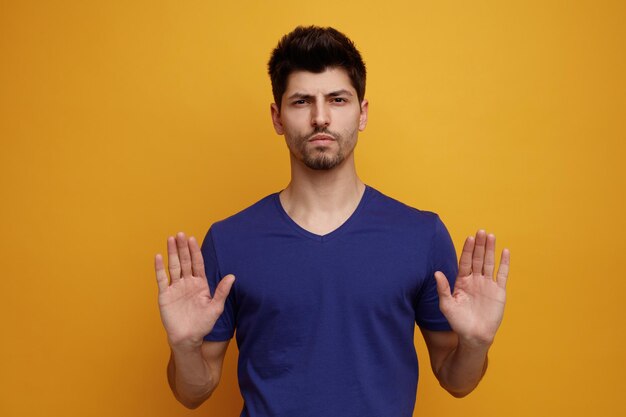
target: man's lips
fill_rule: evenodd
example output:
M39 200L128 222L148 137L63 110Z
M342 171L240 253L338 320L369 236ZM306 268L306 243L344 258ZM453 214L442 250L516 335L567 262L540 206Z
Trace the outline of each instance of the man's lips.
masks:
M323 134L319 134L314 136L309 139L309 142L324 141L335 141L335 140L332 136Z

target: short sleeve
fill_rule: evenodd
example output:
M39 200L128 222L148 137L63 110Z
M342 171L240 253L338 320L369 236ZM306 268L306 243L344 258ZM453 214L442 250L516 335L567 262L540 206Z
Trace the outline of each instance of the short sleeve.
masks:
M226 300L223 313L218 319L212 331L208 334L204 336L204 340L211 341L223 341L231 339L234 335L235 327L234 297L233 295L234 291L232 289ZM211 294L214 294L218 284L222 277L219 266L212 229L209 230L202 244L201 250L205 267L205 271Z
M450 288L454 288L454 284L458 271L458 267L456 253L452 240L445 226L439 217L436 215L433 234L428 262L429 266L427 275L417 297L415 308L416 315L415 319L418 326L428 330L441 331L452 330L446 319L439 309L439 301L434 274L437 270L443 272L447 278L450 284Z

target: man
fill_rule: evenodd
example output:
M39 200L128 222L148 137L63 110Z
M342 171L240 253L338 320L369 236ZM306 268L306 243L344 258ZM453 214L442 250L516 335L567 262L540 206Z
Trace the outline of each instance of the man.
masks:
M155 261L161 315L171 349L167 378L178 401L193 409L209 397L219 382L224 355L235 330L239 352L238 377L244 404L241 416L352 416L393 417L412 416L419 373L413 339L416 322L426 341L433 370L441 385L453 395L461 398L475 388L487 368L487 353L502 319L510 253L504 249L495 282L495 237L481 230L466 240L457 269L455 251L447 230L436 214L411 208L364 184L356 174L353 152L359 132L366 128L369 104L365 98L365 65L352 42L333 28L299 27L281 39L268 64L275 102L270 109L275 132L284 136L290 152L291 181L283 191L269 195L237 214L212 225L200 250L195 239L181 234L167 239L170 281L160 254Z

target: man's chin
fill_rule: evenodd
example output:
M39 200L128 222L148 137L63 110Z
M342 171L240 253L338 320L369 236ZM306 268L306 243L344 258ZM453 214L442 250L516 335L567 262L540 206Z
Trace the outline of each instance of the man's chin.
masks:
M304 159L304 163L308 168L319 171L325 171L330 170L340 165L343 160L338 158L317 158L313 159Z

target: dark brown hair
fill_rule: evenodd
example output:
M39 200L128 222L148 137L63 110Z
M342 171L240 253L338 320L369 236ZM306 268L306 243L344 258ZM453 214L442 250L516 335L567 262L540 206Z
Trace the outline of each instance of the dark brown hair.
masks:
M272 53L268 65L268 70L271 80L273 96L276 104L280 110L283 95L286 89L288 76L295 71L301 70L320 73L329 68L341 67L345 69L357 94L360 104L365 96L366 68L359 52L352 41L343 34L332 27L299 26L288 34L284 35Z

